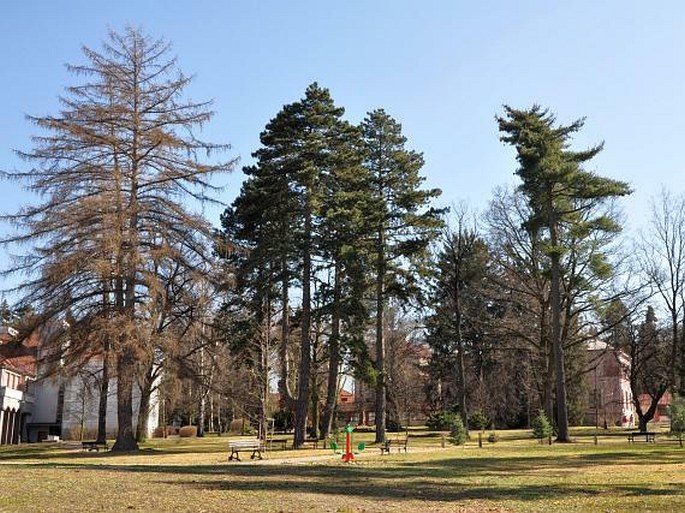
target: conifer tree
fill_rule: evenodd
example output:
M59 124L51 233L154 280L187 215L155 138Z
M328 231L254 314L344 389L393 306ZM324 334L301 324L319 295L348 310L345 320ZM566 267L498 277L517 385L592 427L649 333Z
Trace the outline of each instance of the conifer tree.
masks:
M527 110L517 110L505 105L505 116L497 118L502 141L516 147L519 167L516 173L521 179L520 189L527 198L531 209L531 214L526 223L531 231L544 230L547 240L546 253L550 261L550 289L551 335L555 368L558 441L570 442L566 395L566 381L562 332L562 295L564 291L564 272L562 261L563 255L574 248L564 246L564 236L581 241L599 232L617 233L621 226L609 215L587 216L596 206L617 197L629 194L631 190L626 183L602 177L583 169L583 165L597 155L603 148L602 144L580 151L569 150L570 138L583 127L584 120L578 120L568 125L557 125L555 116L547 110L536 105ZM606 267L606 262L598 253L591 263L596 267Z
M467 226L464 211L457 215L456 225L453 230L448 231L443 238L436 261L436 275L432 296L434 300L434 313L428 321L429 329L427 340L432 347L434 367L446 365L455 368L445 374L456 375L457 401L462 422L468 432L469 426L469 416L467 404L467 386L466 353L470 342L476 342L485 322L488 301L485 295L485 286L489 253L486 243L479 235L474 227Z
M37 166L32 171L13 173L9 177L28 182L28 188L45 200L39 205L26 207L8 218L19 226L19 233L6 239L4 243L25 243L31 247L10 271L27 273L33 278L21 286L24 303L34 305L43 324L62 319L68 311L74 322L73 330L99 316L116 363L118 414L118 434L113 450L137 449L132 423L132 394L137 359L147 357L151 350L147 327L153 316L150 299L163 289L155 268L167 261L201 275L206 272L212 231L206 220L181 203L181 199L209 200L208 193L215 189L208 180L212 174L232 169L232 162L202 162L201 153L224 150L226 146L200 141L195 132L212 118L211 103L185 101L182 93L191 80L179 71L166 41L151 39L134 27L121 33L112 32L100 51L84 48L86 64L68 67L74 74L86 80L69 88L61 99L62 109L58 115L28 118L45 133L34 138L34 149L19 154ZM74 355L97 352L103 347L93 347L92 337L84 337L88 348L75 343L65 346Z
M442 192L437 189L422 189L421 185L425 179L419 174L424 161L420 154L406 148L406 137L402 134L401 125L381 109L369 113L361 124L364 147L364 165L369 172L373 207L369 219L371 238L370 256L374 279L375 334L376 404L375 414L376 444L385 441L386 393L384 381L384 313L389 298L408 299L418 293L417 278L426 261L428 245L437 235L442 223L440 219L442 211L430 206L430 202Z
M309 86L301 100L284 106L266 126L260 137L262 147L253 154L257 161L256 165L246 169L249 177L234 205L233 222L240 227L254 263L261 262L281 281L281 371L279 390L284 402L295 407L295 448L304 442L310 396L311 343L313 292L317 268L315 260L331 257L331 249L322 249L332 234L323 235L324 229L333 230L333 216L343 217L339 210L342 199L339 190L344 171L353 166L354 130L341 118L345 110L335 105L328 90L315 83ZM290 302L289 293L292 285L301 289L301 305L298 314L300 342L297 394L291 394L288 385L287 347L290 336L288 325ZM323 215L329 215L332 220L324 226Z

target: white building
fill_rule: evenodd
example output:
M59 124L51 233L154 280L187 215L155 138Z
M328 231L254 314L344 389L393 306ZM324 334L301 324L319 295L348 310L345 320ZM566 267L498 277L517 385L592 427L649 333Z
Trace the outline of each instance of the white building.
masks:
M57 436L63 439L93 439L97 433L102 357L94 357L74 375L67 375L62 368L49 373L39 357L40 345L39 337L35 335L20 343L15 339L16 333L12 328L0 328L0 444L13 444L21 441L36 442ZM108 404L106 420L108 437L115 437L117 430L117 411L116 378L111 378L108 387ZM156 391L152 393L148 423L148 437L158 425L159 409ZM133 408L135 429L141 390L134 386Z

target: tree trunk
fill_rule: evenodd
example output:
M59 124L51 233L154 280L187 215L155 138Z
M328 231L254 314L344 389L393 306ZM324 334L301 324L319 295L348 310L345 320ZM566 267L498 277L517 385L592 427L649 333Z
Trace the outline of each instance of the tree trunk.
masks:
M98 411L98 428L96 440L97 443L105 443L107 436L107 414L109 385L109 343L106 339L104 345L102 374L100 386L100 393Z
M558 442L570 442L567 407L564 352L561 334L561 280L560 257L558 250L557 225L553 214L552 205L549 204L549 216L550 242L553 249L551 256L551 276L550 291L552 322L552 344L554 353L556 394Z
M301 353L298 386L298 392L295 415L294 448L301 448L305 440L307 419L307 411L309 404L309 392L311 357L311 344L310 335L311 317L311 256L312 218L311 193L307 192L305 197L304 214L304 242L302 250L303 261L302 294L301 344Z
M269 386L269 357L271 337L271 325L272 309L270 296L267 292L266 305L266 313L264 323L263 343L259 346L259 377L261 381L260 388L260 410L259 421L260 427L259 431L263 441L266 441L268 433L268 408Z
M138 411L136 431L136 441L140 443L146 440L148 436L148 432L150 408L150 404L152 389L152 382L147 379L146 377L140 391L140 401Z
M117 362L117 403L118 425L117 437L114 445L112 451L116 452L121 451L133 451L138 450L138 445L134 436L133 427L132 389L133 389L135 363L133 353L130 348L125 347L120 350Z
M459 290L455 287L454 295L456 331L457 347L458 352L457 356L459 387L459 404L462 421L468 435L468 416L466 396L466 372L464 348L461 325L461 306Z
M334 283L332 312L331 327L331 334L328 345L329 352L328 373L326 402L322 421L323 437L328 438L331 432L335 415L338 395L338 381L340 362L340 284L340 265L336 263Z
M385 358L384 321L385 292L384 288L385 276L385 264L384 251L385 243L383 226L378 230L377 256L378 260L377 264L376 291L375 290L376 300L376 366L377 380L375 392L376 399L375 403L375 443L380 444L385 443L386 417Z
M278 385L279 393L283 408L288 411L293 411L295 407L295 402L289 384L290 368L288 354L289 330L289 276L288 271L287 260L284 256L282 264L282 279L281 298L282 308L281 331L281 336L279 352L280 360L280 373Z
M155 378L155 371L154 364L150 364L143 375L140 387L140 399L138 411L136 431L136 439L138 442L142 442L147 439L149 422L150 408L150 404Z
M197 437L204 437L205 428L204 428L206 413L206 401L208 393L206 380L207 380L205 369L204 347L200 347L200 382L199 391L200 395L199 399L197 429L196 431ZM202 328L203 336L204 334L204 323ZM204 342L204 336L203 338L203 344Z

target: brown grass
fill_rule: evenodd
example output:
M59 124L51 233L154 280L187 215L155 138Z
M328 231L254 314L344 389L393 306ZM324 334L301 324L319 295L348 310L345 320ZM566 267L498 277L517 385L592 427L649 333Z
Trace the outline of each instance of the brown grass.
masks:
M269 453L264 461L227 462L227 437L153 439L141 453L120 455L82 452L75 445L57 444L0 448L0 511L171 511L312 512L367 513L391 511L409 512L600 511L632 512L653 511L685 511L685 450L670 442L628 445L621 436L602 438L596 447L590 439L581 439L575 444L540 446L524 433L507 432L495 443L480 448L472 441L464 448L440 448L439 436L423 446L418 438L411 443L409 453L381 457L378 448L369 447L349 466L329 450L281 451Z

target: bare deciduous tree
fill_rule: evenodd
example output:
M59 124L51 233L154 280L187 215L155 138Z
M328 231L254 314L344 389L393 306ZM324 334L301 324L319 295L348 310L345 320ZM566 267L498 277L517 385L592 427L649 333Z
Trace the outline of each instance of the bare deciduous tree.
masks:
M32 278L20 287L24 303L34 305L44 323L62 316L68 311L78 321L108 310L107 321L112 353L116 358L118 414L118 435L113 450L137 449L132 423L132 397L136 360L149 356L149 299L164 287L156 271L161 262L173 262L202 275L203 265L209 258L211 228L204 218L192 212L181 200L212 201L207 194L216 189L209 181L210 175L232 169L233 162L202 163L200 154L223 150L226 146L203 142L194 133L212 118L211 103L184 101L181 95L191 79L178 70L167 41L151 39L135 28L128 28L122 33L111 32L101 51L83 48L87 64L68 67L85 82L67 88L59 115L28 118L46 133L34 138L34 149L20 154L37 168L8 175L28 183L28 188L44 200L8 218L19 227L19 233L3 242L29 244L27 255L18 260L10 271L27 273Z

